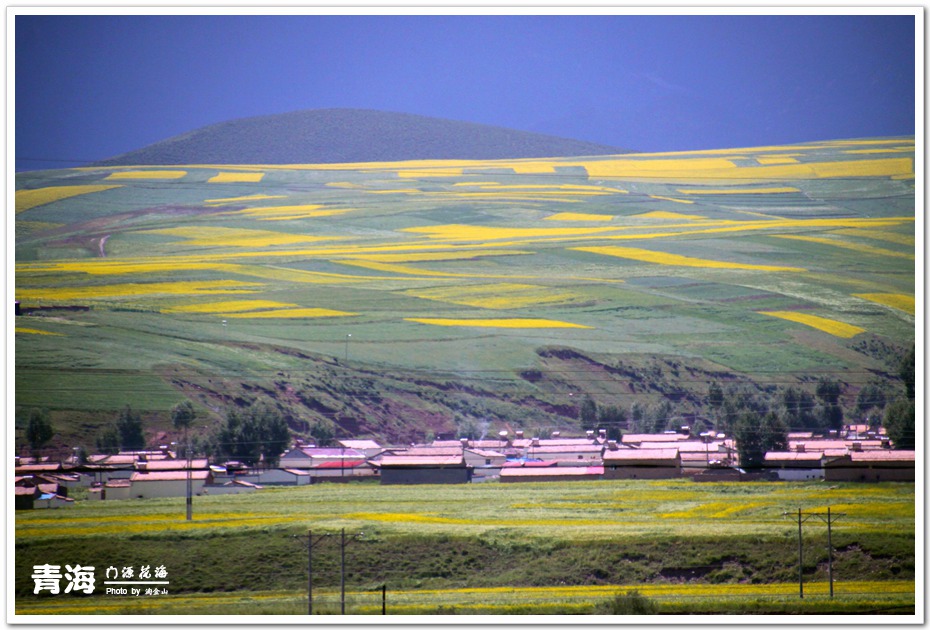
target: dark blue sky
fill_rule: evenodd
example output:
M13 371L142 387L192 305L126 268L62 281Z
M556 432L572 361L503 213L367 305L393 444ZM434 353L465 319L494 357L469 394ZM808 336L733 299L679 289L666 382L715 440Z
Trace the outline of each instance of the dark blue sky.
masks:
M915 15L637 16L476 16L170 16L15 16L15 117L17 169L74 166L70 160L100 160L206 125L236 118L326 107L348 107L412 113L539 132L645 151L690 150L915 133Z

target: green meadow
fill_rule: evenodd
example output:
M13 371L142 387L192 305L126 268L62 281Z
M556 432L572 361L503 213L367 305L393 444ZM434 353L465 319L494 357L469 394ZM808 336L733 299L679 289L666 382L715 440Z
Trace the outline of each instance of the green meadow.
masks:
M458 486L383 487L376 483L322 484L299 488L267 489L252 495L194 497L193 520L185 521L183 499L79 503L71 510L20 512L16 515L16 609L19 614L299 614L306 612L307 532L314 536L313 579L317 615L338 613L342 531L347 532L346 567L349 614L380 614L381 588L387 588L391 614L596 614L598 604L634 589L658 603L661 613L885 614L913 613L915 568L914 486L909 484L799 484L742 483L698 484L687 480L510 484L489 483ZM165 566L170 593L159 597L121 598L98 592L84 596L34 594L30 568L37 564L96 566L99 581L106 566ZM808 515L825 514L828 507L838 517L832 528L835 598L828 598L827 525L813 516L803 531L805 601L798 597L797 509Z

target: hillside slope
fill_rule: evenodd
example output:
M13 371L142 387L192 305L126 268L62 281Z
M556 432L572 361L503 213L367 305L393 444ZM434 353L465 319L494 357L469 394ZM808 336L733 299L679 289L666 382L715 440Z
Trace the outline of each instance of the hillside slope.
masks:
M789 385L814 395L819 378L841 381L842 405L850 421L866 421L859 394L878 388L889 401L904 390L896 368L915 340L915 265L920 245L915 228L914 139L888 138L657 155L282 166L264 165L111 167L18 173L16 197L16 297L23 313L16 321L16 404L49 409L61 436L85 444L127 404L146 413L150 435L171 431L170 408L186 397L213 423L230 408L261 399L282 409L297 434L376 435L388 442L407 443L431 434L575 428L583 397L662 424L714 419L707 402L710 384L739 385L771 402Z
M580 141L480 124L407 114L355 109L317 109L239 119L208 126L96 163L95 166L194 164L276 164L370 162L427 159L505 159L613 154L624 153L624 149Z

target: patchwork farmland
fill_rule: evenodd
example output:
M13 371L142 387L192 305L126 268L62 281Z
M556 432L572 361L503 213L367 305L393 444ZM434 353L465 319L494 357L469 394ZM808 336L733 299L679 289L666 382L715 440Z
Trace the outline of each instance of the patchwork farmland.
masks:
M190 398L207 418L218 418L233 401L269 397L289 415L295 433L323 423L342 436L369 434L388 442L421 440L430 434L454 432L465 421L501 428L574 426L581 394L592 394L600 404L649 406L671 398L680 417L707 416L704 401L710 381L749 382L763 389L829 376L844 383L842 404L850 411L858 391L874 379L896 388L896 365L915 338L915 239L913 138L889 138L683 153L494 161L454 160L302 165L109 166L18 174L16 200L16 365L17 405L50 408L62 446L80 443L128 403L147 413L150 434L171 430L166 414L174 404ZM389 412L361 397L342 399L354 382L393 404ZM433 400L451 387L463 397L458 408ZM422 384L420 404L405 402L413 382Z

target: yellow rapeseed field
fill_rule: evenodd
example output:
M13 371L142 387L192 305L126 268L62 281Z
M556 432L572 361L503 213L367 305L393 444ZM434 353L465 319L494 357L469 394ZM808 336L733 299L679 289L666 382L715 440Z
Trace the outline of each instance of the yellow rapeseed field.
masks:
M562 212L546 217L545 220L562 221L610 221L614 219L614 215L598 214L576 213Z
M566 291L555 291L549 288L536 285L513 283L488 284L422 289L413 289L405 291L406 295L426 299L476 307L494 309L522 308L536 305L569 303L577 301L582 298L578 294Z
M15 327L15 334L36 334L41 335L62 336L62 334L54 332L46 331L32 328L24 327Z
M867 239L878 240L908 246L915 246L915 238L911 235L875 230L863 230L851 228L852 229L840 229L830 232L834 234L854 236Z
M111 180L121 180L125 179L136 180L141 179L145 180L154 179L181 179L187 175L187 171L181 170L149 170L141 171L137 170L135 171L119 171L111 173L104 179Z
M331 238L264 230L258 230L210 226L187 226L175 228L166 228L142 231L148 233L178 236L187 239L185 244L197 246L212 247L226 246L231 247L266 247L276 245L285 245L332 240Z
M274 319L295 318L339 317L340 316L354 316L358 313L353 313L323 308L291 308L276 310L235 313L226 314L225 317L236 318L270 318Z
M59 200L81 195L113 189L121 187L120 185L77 185L73 186L54 186L35 189L19 190L15 191L15 210L17 214L35 207L51 203Z
M269 221L290 220L334 216L350 212L352 209L325 209L325 206L317 204L307 204L303 205L258 207L245 209L229 213L254 217L260 220Z
M635 215L635 218L640 219L644 218L655 219L686 220L690 221L695 220L707 220L707 217L699 215L694 215L663 211L653 211Z
M429 238L440 239L488 241L492 240L522 238L558 236L573 236L597 234L613 231L617 228L599 228L501 228L476 225L452 224L431 226L406 228L402 231L428 235Z
M256 183L261 181L265 174L262 172L222 172L206 180L210 183Z
M649 195L650 198L658 200L670 201L672 202L686 204L693 204L696 203L692 200L674 198L665 196L653 195Z
M741 195L752 194L771 194L792 193L799 192L799 189L792 187L770 187L766 188L699 188L679 189L679 193L694 195L716 195L737 194Z
M276 195L257 194L253 195L225 198L211 199L205 200L204 204L211 205L220 205L253 201L259 201L273 199L283 199L287 197L286 195Z
M261 285L253 283L230 280L220 280L216 281L189 281L142 283L131 283L96 286L17 289L16 294L17 299L38 301L75 300L114 298L131 296L165 294L238 294L255 293Z
M845 338L851 338L866 331L862 328L842 322L806 313L791 311L757 311L762 314L787 320L806 325L838 337Z
M440 326L449 326L495 328L512 328L516 329L523 328L535 329L548 328L570 328L589 329L593 327L555 320L528 318L475 319L429 318L405 318L405 321Z
M588 247L571 248L575 250L630 259L645 262L667 265L706 268L733 269L767 271L785 271L794 272L805 271L805 269L793 267L737 263L728 261L708 260L649 250L635 248L612 246Z
M229 313L296 307L296 304L278 302L267 300L232 300L226 301L181 305L162 309L161 312L166 313Z
M892 293L864 293L862 294L853 294L857 297L900 310L915 315L915 297L911 295Z
M802 241L823 244L846 249L862 253L867 253L876 255L903 258L912 260L916 257L913 254L875 247L863 244L846 242L838 239L797 235L772 235L778 238Z

